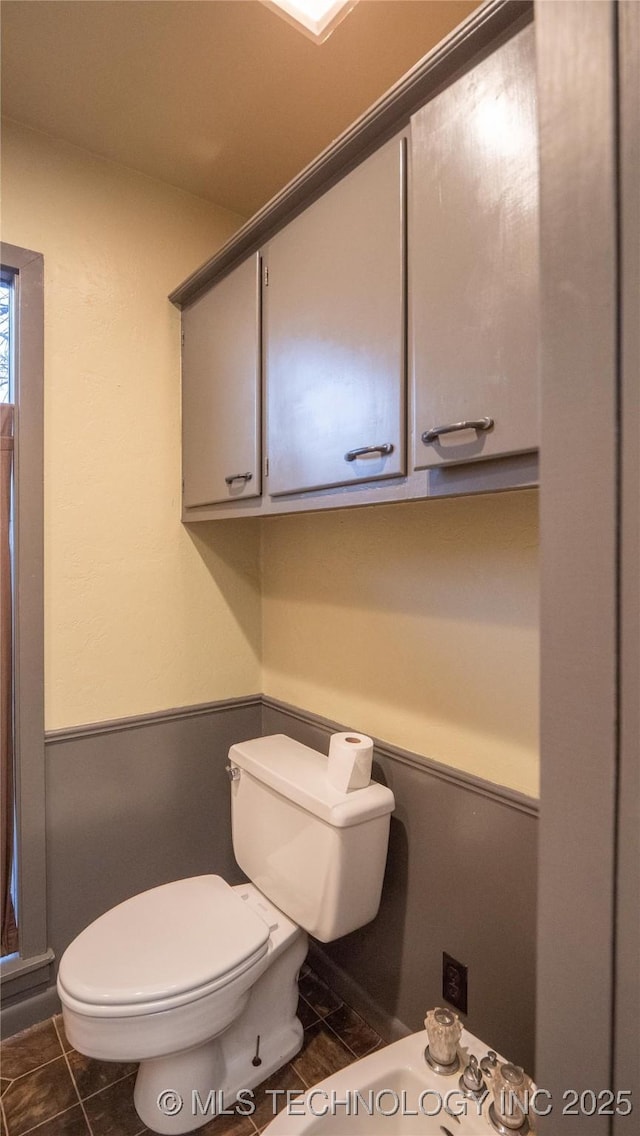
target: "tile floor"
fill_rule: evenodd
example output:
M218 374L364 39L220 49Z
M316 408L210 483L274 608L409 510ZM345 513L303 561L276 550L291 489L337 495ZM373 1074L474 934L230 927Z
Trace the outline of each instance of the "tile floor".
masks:
M135 1136L147 1133L134 1110L133 1093L136 1065L94 1061L73 1050L66 1039L61 1016L54 1017L6 1040L0 1047L0 1073L2 1136ZM300 999L298 1013L305 1030L303 1047L293 1060L254 1091L255 1111L252 1116L221 1116L197 1130L203 1136L255 1136L273 1119L273 1099L264 1090L283 1089L301 1091L383 1044L379 1035L305 964L300 979Z

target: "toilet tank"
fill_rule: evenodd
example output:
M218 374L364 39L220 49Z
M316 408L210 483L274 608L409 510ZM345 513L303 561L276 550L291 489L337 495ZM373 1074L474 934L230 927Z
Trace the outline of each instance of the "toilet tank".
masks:
M230 748L233 849L238 864L264 895L305 930L323 942L329 942L371 921L378 912L387 852L390 816L395 804L391 789L372 781L367 787L343 793L328 783L326 756L283 735L274 735L236 744Z

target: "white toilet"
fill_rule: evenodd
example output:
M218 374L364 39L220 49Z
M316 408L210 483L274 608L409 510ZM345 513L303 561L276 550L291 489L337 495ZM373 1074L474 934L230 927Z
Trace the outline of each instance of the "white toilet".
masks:
M177 1135L200 1127L235 1100L241 1089L250 1090L291 1059L301 1046L303 1030L296 1016L298 972L307 952L307 932L326 943L373 920L379 906L394 799L391 790L376 783L344 794L327 783L327 758L281 734L237 744L230 751L233 848L238 864L253 883L232 887L215 874L180 880L134 896L97 919L72 942L62 957L57 981L67 1036L76 1050L98 1059L141 1062L133 1097L142 1122L154 1132Z

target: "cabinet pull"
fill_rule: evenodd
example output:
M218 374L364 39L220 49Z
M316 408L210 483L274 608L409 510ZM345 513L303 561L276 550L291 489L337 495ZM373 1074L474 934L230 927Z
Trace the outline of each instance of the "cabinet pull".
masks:
M385 443L380 445L373 445L356 448L348 451L344 456L344 460L348 462L352 462L359 456L378 453L382 455L387 455L392 453L394 449L393 443Z
M252 480L253 475L249 472L235 475L229 475L225 477L225 481L228 486L230 486L236 481L243 481L246 483Z
M436 441L442 435L465 430L487 431L493 428L494 424L494 420L490 417L485 417L475 420L466 420L437 427L431 429L422 433L421 437L423 444L429 444Z

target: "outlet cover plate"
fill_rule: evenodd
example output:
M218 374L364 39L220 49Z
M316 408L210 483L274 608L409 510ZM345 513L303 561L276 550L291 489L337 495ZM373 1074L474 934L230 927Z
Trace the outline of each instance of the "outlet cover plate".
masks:
M467 999L468 967L443 951L442 972L442 993L444 1000L454 1007L463 1014L467 1015Z

